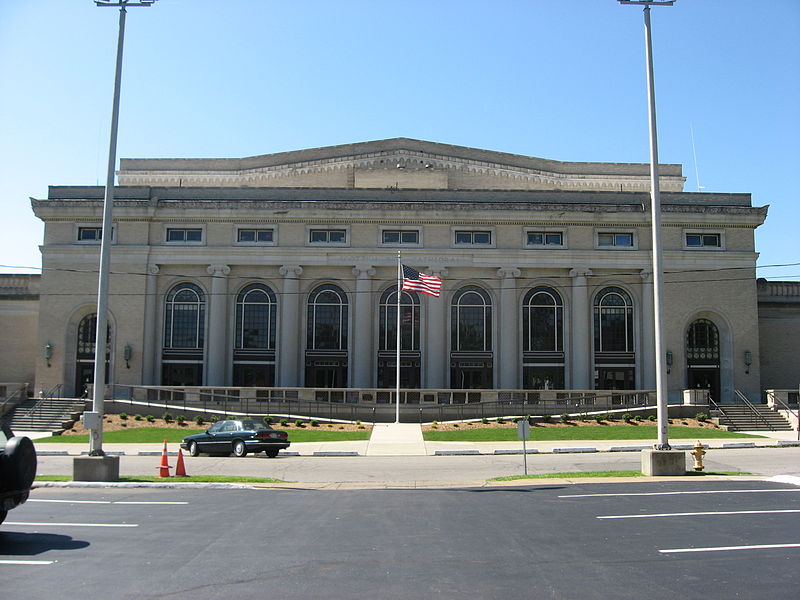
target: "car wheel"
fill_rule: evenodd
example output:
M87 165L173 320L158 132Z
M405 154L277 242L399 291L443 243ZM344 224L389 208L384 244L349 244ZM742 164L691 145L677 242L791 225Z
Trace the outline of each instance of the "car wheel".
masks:
M275 449L270 449L265 451L265 454L270 458L274 458L278 456L279 450Z
M241 440L234 440L232 447L232 451L235 457L244 457L247 453L247 449L245 443Z
M198 446L196 442L190 442L188 449L189 451L190 456L195 457L199 455L200 454Z
M37 458L33 442L27 437L16 436L11 438L6 444L3 458L3 470L7 488L26 490L30 488L35 478L37 467Z

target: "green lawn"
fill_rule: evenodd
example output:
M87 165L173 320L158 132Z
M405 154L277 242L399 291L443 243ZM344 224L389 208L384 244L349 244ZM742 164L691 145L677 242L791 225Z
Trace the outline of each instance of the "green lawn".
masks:
M597 477L638 477L643 475L640 471L632 470L622 470L618 471L601 471L571 472L553 473L512 476L493 478L487 481L512 481L530 479L565 478L570 479L574 478ZM687 471L684 476L718 476L725 475L729 476L744 475L750 475L750 473L742 472L703 472Z
M532 427L530 441L601 440L657 440L657 425L597 425L591 426L557 427ZM437 431L423 431L425 441L467 441L471 442L498 441L518 441L517 428L507 428L492 427L480 429ZM669 439L732 438L754 438L761 437L718 429L685 427L670 427L668 431Z
M183 429L148 427L143 427L103 433L103 443L163 443L165 440L170 443L180 443L185 436L203 431L198 429ZM369 439L369 431L365 430L351 431L342 431L312 428L303 429L293 429L288 431L290 442L316 442L365 440ZM45 443L88 443L88 435L63 435L33 440L35 444Z

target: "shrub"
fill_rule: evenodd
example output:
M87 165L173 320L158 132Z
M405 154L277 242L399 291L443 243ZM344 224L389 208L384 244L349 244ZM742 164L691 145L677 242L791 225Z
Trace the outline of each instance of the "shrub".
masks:
M541 421L544 423L550 423L552 419L552 416L549 414L544 414L543 416L542 414Z
M185 419L186 420L184 415L177 415L176 417L176 421L179 425L183 425L185 423Z
M652 414L648 416L648 420L651 421L656 421L657 419L656 415L652 415Z
M319 425L318 421L314 420L311 420L310 423L311 427L319 427Z
M194 419L195 423L199 426L204 424L204 419L202 415L196 415L196 416Z
M344 429L344 425L340 425L338 428L341 430L342 429Z
M327 423L327 427L329 428L333 428L333 425L329 423L328 425ZM339 427L342 428L344 427Z
M173 419L173 416L169 412L165 412L162 417L163 420L168 423L169 421L170 423Z
M643 416L639 414L638 414L634 416L634 420L638 422L640 422L643 420Z
M294 423L295 426L299 428L303 428L304 426L304 421L301 419L296 419Z
M118 415L121 420L127 420L128 416L127 413L121 412L123 413L119 413L119 415Z
M667 423L670 424L672 424L672 419L667 419ZM654 418L653 420L655 420Z
M143 419L142 415L137 413L138 414L134 415L134 420L139 421L140 421Z
M453 427L455 428L459 428L459 424L457 423L453 423Z
M623 413L622 416L622 420L626 422L630 422L632 419L632 415L629 413Z
M359 426L362 424L360 420L356 420L355 423L358 427Z
M489 420L485 417L484 416L481 420L481 423L484 424L488 424L489 422Z
M505 419L502 417L497 417L496 422L499 424L503 424L505 423Z
M695 415L695 419L700 422L703 423L707 422L709 418L708 414L707 414L703 412L700 412Z
M594 415L594 418L597 423L602 423L605 419L605 415L600 413Z
M357 429L365 429L365 426L363 425L359 425L358 424Z
M215 423L219 421L219 416L217 415L212 415L209 419L209 420L211 423Z
M560 415L560 419L562 423L566 423L570 422L570 419L569 414L565 413L564 413Z
M287 426L289 422L287 418L281 418L279 422L281 426Z
M152 423L154 421L155 417L153 415L149 415L149 414L144 418L146 419L148 423Z
M431 425L432 430L433 429L437 429L438 427L438 426L437 422L433 422Z
M121 423L121 425L120 423L121 427L127 427L127 423Z
M267 415L268 416L264 416L262 420L263 420L264 424L268 425L269 426L273 422L273 418L271 416Z

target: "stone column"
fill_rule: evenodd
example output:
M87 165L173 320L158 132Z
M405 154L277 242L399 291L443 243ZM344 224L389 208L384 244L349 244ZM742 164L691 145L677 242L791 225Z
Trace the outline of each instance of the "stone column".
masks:
M637 352L641 371L641 388L654 390L656 386L655 351L655 336L653 272L648 269L642 269L640 273L642 284L641 330L641 349Z
M157 367L159 363L158 326L158 308L160 298L157 297L157 276L160 270L157 265L148 265L145 286L145 301L143 321L143 346L141 350L142 378L140 382L144 385L159 385L161 381L157 373Z
M516 278L520 276L521 272L518 268L510 267L501 267L497 272L497 276L501 278L498 323L496 336L497 348L495 363L495 368L498 375L495 379L501 389L516 389L520 387L519 376L519 368L521 355L518 345L518 333L520 321L518 313L516 285Z
M591 369L592 344L591 325L591 311L587 279L592 273L590 269L583 267L571 269L569 274L572 279L571 343L571 370L572 378L571 389L593 389L593 380Z
M279 370L276 384L285 387L299 387L300 383L298 364L302 331L299 318L300 307L302 303L299 292L299 278L303 271L302 267L295 265L285 265L279 268L279 273L284 277L283 290L279 304L280 324L280 340L278 348L278 361Z
M356 278L356 284L353 315L350 321L353 341L352 348L352 368L351 386L357 388L364 388L373 387L373 367L375 360L372 349L373 331L373 320L372 284L371 277L375 275L375 269L370 266L355 266L352 271Z
M421 387L432 389L438 389L449 387L449 362L447 352L447 344L449 328L449 316L446 290L443 285L443 294L438 298L425 296L424 302L426 309L425 322L423 323L425 344L424 348L426 368ZM447 273L446 267L429 267L427 273L444 279Z
M225 386L225 381L227 346L227 324L228 320L227 299L227 276L230 272L230 266L217 264L208 266L207 271L211 276L211 288L208 303L208 334L206 342L207 348L207 356L206 385L213 386Z

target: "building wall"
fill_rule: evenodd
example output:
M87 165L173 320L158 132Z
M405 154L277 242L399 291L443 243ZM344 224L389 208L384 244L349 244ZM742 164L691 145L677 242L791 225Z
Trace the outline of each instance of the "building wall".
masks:
M757 283L758 291L758 320L760 332L761 372L762 389L786 389L795 390L800 387L800 282L780 281L768 281L760 278Z
M0 275L0 383L28 383L32 391L35 379L35 366L37 357L43 352L43 347L37 345L35 332L38 326L40 277L36 275Z

